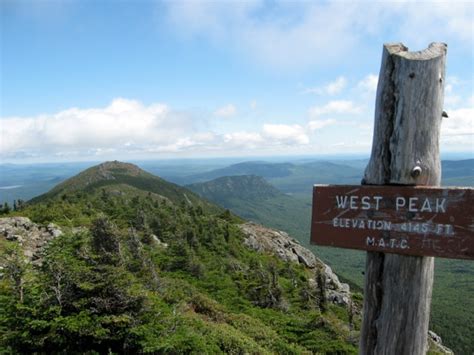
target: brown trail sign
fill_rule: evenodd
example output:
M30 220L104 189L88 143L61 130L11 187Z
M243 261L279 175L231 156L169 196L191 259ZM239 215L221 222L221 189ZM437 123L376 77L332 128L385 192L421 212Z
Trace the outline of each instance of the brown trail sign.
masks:
M402 43L384 44L376 97L372 151L361 186L316 188L312 229L313 238L324 243L367 250L364 295L363 321L359 349L359 354L425 355L427 348L427 340L434 269L434 259L431 255L449 257L472 258L472 189L436 189L441 179L441 167L439 153L439 140L443 110L446 52L448 47L442 43L433 43L424 51L410 52ZM415 185L429 188L414 188Z
M474 259L474 194L471 188L435 188L400 186L331 186L315 185L313 195L313 207L311 244L412 255L468 259Z

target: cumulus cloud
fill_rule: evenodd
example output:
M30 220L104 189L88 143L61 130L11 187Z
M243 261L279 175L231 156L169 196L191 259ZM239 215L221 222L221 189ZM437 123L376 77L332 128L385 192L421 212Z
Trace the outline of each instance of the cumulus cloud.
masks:
M237 113L237 108L232 104L228 104L224 106L217 109L214 113L215 116L223 118L228 118L236 115Z
M91 154L102 155L113 151L118 152L122 150L132 151L133 150L142 151L167 147L176 143L178 137L189 136L194 132L196 120L187 113L171 110L167 105L161 104L144 105L138 101L119 98L112 101L110 105L104 108L81 109L73 108L53 114L30 117L5 117L0 121L2 138L0 148L0 155L5 156L16 156L20 154L33 155L40 151L43 155L60 155Z
M351 2L343 1L309 2L288 2L282 1L268 2L255 0L233 3L231 7L225 2L203 2L193 1L160 3L160 9L166 8L164 12L168 23L176 33L180 33L184 36L207 39L224 48L244 55L268 67L293 70L302 70L320 64L331 64L347 60L351 54L358 55L369 50L374 40L381 43L388 38L402 39L409 46L424 47L436 37L454 45L454 49L470 54L473 37L473 5L469 2L436 2L403 1Z
M378 76L374 74L369 74L364 78L360 81L358 82L357 87L358 88L365 92L369 94L372 94L376 92L378 81Z
M261 146L266 142L263 138L260 133L252 132L241 131L237 132L224 134L223 139L226 147L234 149L245 148L250 149L254 149Z
M474 106L474 94L472 94L468 99L467 101L469 105Z
M471 117L474 117L474 108L461 108L455 110L449 111L449 118L444 118L442 122L441 133L441 143L445 148L446 150L457 151L467 151L474 152L474 122Z
M280 142L286 144L309 144L309 138L306 133L305 129L299 125L273 124L263 124L263 135L272 142Z
M215 153L224 154L241 154L245 152L259 153L265 151L272 151L276 147L298 147L309 143L307 128L299 125L274 124L268 123L256 128L252 131L240 131L220 132L209 129L209 124L199 124L201 119L194 113L174 109L165 104L153 104L147 105L135 100L117 98L104 108L73 108L51 114L47 114L30 117L5 117L0 119L0 158L12 160L27 159L73 159L82 158L95 159L157 156L157 154L164 154L168 156Z
M474 108L460 108L449 112L449 117L443 119L441 132L443 137L454 136L471 136L471 143L474 144L474 123L473 119L474 115Z
M464 102L468 105L473 105L469 101L469 95L473 96L472 95L473 89L472 90L473 85L472 78L467 78L461 79L455 76L447 76L446 80L445 89L444 106L450 111L455 108L463 107Z
M362 112L362 107L355 105L352 101L348 100L334 100L336 101L331 101L326 104L322 106L314 106L310 108L308 112L310 117L315 118L323 115L330 114L358 114Z
M334 119L327 119L321 120L323 119L319 120L313 120L309 121L308 126L311 132L312 131L313 131L321 129L327 126L333 125L336 124L337 121Z
M334 95L340 93L347 85L347 80L345 77L341 76L329 83L321 87L317 87L305 89L303 92L305 94L312 94L323 95L321 94Z

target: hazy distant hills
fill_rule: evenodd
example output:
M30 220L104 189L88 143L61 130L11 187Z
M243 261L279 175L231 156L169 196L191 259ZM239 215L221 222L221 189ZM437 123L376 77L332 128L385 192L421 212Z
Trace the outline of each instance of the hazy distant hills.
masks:
M239 176L227 176L203 183L198 183L185 186L200 195L214 201L221 201L224 203L229 199L235 198L253 201L266 199L283 196L284 194L266 181L263 177L254 175L243 175Z
M474 186L474 159L468 159L470 160L448 161L442 161L442 184L445 186Z
M275 163L252 161L254 162L245 162L199 174L187 176L182 180L190 183L203 182L226 176L251 175L256 175L264 178L284 193L298 194L303 193L310 194L314 184L359 184L364 169L357 165L353 166L343 163L337 163L325 161L319 161L300 163Z
M189 181L198 182L206 181L225 176L248 175L257 175L266 178L273 178L290 176L295 165L291 163L273 163L262 161L248 161L224 167L224 168L217 169L207 172L193 175L186 177Z
M224 161L207 160L166 162L162 161L147 161L139 166L145 166L146 170L178 185L184 185L207 181L226 176L251 175L261 176L284 193L302 196L310 196L313 184L359 184L367 162L360 160L314 161L307 161L297 160L286 162L251 161L234 164ZM40 164L28 165L0 164L0 202L7 202L12 203L14 199L20 199L27 200L46 192L62 181L93 165L92 161L75 163ZM469 186L474 184L474 159L458 160L446 160L442 162L443 174L443 185Z
M353 161L321 161L285 163L276 163L257 161L245 162L197 174L179 177L178 181L188 184L208 181L227 176L252 175L263 177L272 185L284 193L310 196L314 184L360 184L366 165L366 161L355 160ZM446 160L442 162L442 185L447 186L474 186L474 158L456 161Z
M228 209L243 218L258 222L271 227L293 232L298 231L299 236L303 234L309 229L310 217L310 204L287 195L276 188L266 181L263 177L252 175L242 175L240 176L230 176L218 178L207 182L188 185L186 187L208 200Z
M227 176L252 175L263 177L270 183L284 193L302 195L310 195L314 184L359 184L363 175L366 163L363 161L344 161L340 162L322 161L318 161L299 163L274 163L257 161L235 164L222 168L216 169L202 173L185 176L180 178L179 181L189 184L200 182L204 182ZM466 159L468 160L451 161L447 160L442 162L443 185L447 185L469 186L474 185L474 159Z
M469 159L465 160L458 160L454 161L448 160L442 161L442 171L443 177L447 178L463 176L469 176L474 177L474 159Z

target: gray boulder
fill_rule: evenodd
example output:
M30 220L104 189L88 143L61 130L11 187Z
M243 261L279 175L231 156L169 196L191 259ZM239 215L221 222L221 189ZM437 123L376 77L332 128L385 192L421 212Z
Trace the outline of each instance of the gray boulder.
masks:
M262 253L269 253L274 255L285 261L301 264L310 269L313 269L315 273L322 271L325 282L326 294L327 301L348 307L351 307L351 297L349 285L340 282L337 276L328 265L325 264L319 259L309 250L300 245L296 240L292 238L285 232L272 229L250 222L243 224L240 227L245 236L244 244L248 247Z
M41 259L42 249L48 242L62 234L61 228L52 223L51 223L46 226L42 226L32 222L29 218L23 217L5 217L0 219L0 238L4 238L9 241L14 241L19 243L27 260L37 263L41 263Z

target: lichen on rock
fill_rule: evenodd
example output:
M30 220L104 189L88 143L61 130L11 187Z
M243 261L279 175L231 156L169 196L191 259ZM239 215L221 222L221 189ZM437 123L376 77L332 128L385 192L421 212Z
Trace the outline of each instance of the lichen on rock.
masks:
M327 301L343 306L351 307L351 296L349 284L341 283L338 277L329 266L325 264L319 259L309 250L300 245L296 240L292 238L285 232L272 229L250 222L239 225L245 236L244 242L247 247L262 253L269 253L274 255L285 261L299 263L310 269L314 270L315 274L319 272L323 272L323 280L325 280L326 297Z
M0 238L3 238L9 241L15 241L20 245L27 260L37 264L41 263L41 256L43 247L51 240L59 236L63 233L57 225L51 223L46 226L39 225L33 222L28 217L5 217L0 219Z

